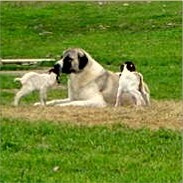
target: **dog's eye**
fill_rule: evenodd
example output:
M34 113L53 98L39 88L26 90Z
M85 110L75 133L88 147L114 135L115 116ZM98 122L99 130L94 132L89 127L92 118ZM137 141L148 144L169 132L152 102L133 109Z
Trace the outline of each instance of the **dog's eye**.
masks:
M63 61L66 62L71 62L72 60L73 59L68 56L66 56Z

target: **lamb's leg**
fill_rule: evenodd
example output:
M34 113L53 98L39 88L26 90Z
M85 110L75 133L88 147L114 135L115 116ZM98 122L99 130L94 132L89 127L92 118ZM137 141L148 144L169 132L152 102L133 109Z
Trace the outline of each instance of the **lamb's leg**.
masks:
M20 99L24 96L32 92L32 90L25 86L24 85L16 95L14 101L14 106L18 106Z

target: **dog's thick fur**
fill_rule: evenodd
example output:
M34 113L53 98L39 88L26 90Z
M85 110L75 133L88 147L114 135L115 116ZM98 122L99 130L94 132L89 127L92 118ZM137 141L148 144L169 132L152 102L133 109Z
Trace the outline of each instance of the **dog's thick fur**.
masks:
M78 48L69 49L64 52L61 60L55 64L60 67L60 71L69 75L68 86L68 98L60 100L54 100L46 103L48 105L67 106L80 106L99 107L103 107L109 105L113 105L115 104L118 86L119 76L116 74L106 70L86 52L82 49ZM39 106L39 103L34 104Z

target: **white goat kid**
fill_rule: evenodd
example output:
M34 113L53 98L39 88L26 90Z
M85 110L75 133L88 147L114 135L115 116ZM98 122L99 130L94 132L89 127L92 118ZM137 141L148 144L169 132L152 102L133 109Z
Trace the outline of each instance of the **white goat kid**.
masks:
M24 96L36 90L40 92L40 99L41 105L46 105L47 91L47 89L52 87L56 82L56 81L59 83L58 79L59 75L59 70L58 72L57 68L53 68L49 70L49 73L45 73L41 74L35 72L31 72L27 73L21 78L15 78L14 82L15 81L20 81L22 85L22 88L18 92L15 97L14 102L14 106L18 106L20 99Z
M121 72L119 82L118 90L117 95L115 107L120 106L122 101L121 101L123 94L127 93L128 94L133 98L135 105L139 106L146 105L150 105L149 95L149 91L148 86L144 83L142 73L141 75L138 71L137 73L136 70L135 66L132 62L128 61L121 65Z

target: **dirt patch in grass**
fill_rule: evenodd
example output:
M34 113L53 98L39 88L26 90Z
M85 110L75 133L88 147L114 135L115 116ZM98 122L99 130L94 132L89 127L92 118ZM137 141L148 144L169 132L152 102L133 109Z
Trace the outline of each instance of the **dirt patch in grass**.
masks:
M114 108L116 107L96 108L70 107L44 107L22 106L18 107L6 106L1 106L2 110L2 117L9 118L21 118L32 121L32 122L40 120L43 121L47 121L59 123L68 123L82 125L91 125L112 124L117 123L124 124L132 128L139 128L143 127L153 129L166 128L176 130L182 130L182 103L173 101L153 101L151 106L142 108L132 107L122 107Z

